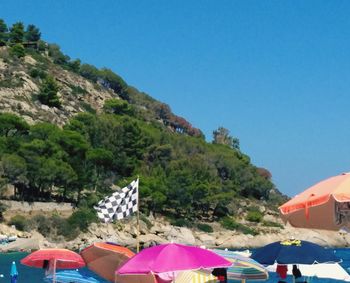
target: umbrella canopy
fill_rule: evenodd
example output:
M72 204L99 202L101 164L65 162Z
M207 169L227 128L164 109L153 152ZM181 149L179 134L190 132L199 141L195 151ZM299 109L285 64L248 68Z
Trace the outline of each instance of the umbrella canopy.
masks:
M81 251L81 255L86 263L87 267L91 270L110 282L115 282L116 278L118 283L128 282L143 283L155 283L154 275L144 276L135 275L131 276L122 276L115 274L116 269L117 269L130 258L135 255L132 251L124 247L108 242L99 242L95 243Z
M204 273L199 271L183 271L185 272L181 272L181 274L176 277L176 283L217 283L217 277L211 274Z
M231 262L232 266L227 269L227 275L228 279L237 280L267 280L269 276L268 274L268 270L263 266L254 260L250 258L237 254L231 251L222 250L214 249L213 251L218 254L222 256Z
M62 271L57 271L55 275L55 279L57 283L68 283L72 282L77 283L97 283L108 282L95 277L91 274L85 271L71 270L60 270ZM53 274L49 274L51 275L46 276L44 280L44 281L49 283L53 282L54 278Z
M42 268L46 266L48 262L55 262L55 268L64 269L68 269L79 268L85 266L85 263L82 257L78 254L72 251L65 249L43 249L34 252L30 254L21 260L22 264L32 267Z
M17 281L18 273L16 265L16 264L13 260L11 267L10 276L11 279L11 283L16 283Z
M342 261L337 257L335 256L334 252L318 245L307 241L293 240L286 240L288 241L276 242L272 243L265 246L254 251L251 257L255 260L262 264L267 265L271 265L275 263L282 264L303 264L326 263L332 263Z
M329 178L314 185L279 207L281 214L283 220L290 223L294 227L334 230L338 230L345 227L350 228L350 173L346 173Z
M350 280L350 276L345 269L341 267L338 263L324 263L326 264L321 264L307 265L299 264L298 267L301 272L301 274L304 278L307 277L315 277L327 279L332 279L345 281L349 282ZM272 265L266 267L271 272L275 272L276 270L277 264ZM287 274L293 276L293 275L292 271L293 267L292 265L288 265L288 269Z
M129 260L121 267L117 271L118 274L150 274L148 273L158 274L168 272L205 269L231 266L231 262L218 255L213 252L201 248L172 243L155 246L144 249Z

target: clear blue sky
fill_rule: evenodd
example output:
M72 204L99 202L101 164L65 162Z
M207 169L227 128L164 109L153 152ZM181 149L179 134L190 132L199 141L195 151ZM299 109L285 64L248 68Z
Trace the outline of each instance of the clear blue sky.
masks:
M208 140L212 140L212 131L219 126L227 127L233 135L240 139L242 151L250 156L254 164L267 168L272 172L274 182L280 191L292 196L323 178L350 170L350 95L350 1L315 1L293 0L289 1L179 0L110 0L92 1L64 0L60 1L46 0L17 1L11 0L0 3L0 16L10 23L21 20L26 24L33 23L40 28L46 41L58 43L66 54L99 67L109 67L119 74L131 85L170 105L175 113L184 117L204 132Z

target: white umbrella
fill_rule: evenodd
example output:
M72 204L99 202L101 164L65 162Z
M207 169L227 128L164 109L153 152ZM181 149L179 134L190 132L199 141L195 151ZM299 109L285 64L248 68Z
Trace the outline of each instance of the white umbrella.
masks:
M319 264L307 265L299 264L298 267L303 277L313 277L333 279L346 281L350 283L350 276L342 266L337 263L325 263L323 264ZM272 265L267 266L268 271L273 272L277 271L276 270L276 264ZM289 275L293 275L292 272L292 265L288 265L288 270L287 274Z

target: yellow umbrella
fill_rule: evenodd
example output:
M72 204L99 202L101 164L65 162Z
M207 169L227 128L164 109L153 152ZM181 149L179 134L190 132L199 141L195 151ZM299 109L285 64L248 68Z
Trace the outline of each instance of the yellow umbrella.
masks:
M213 276L215 275L205 273L198 271L183 271L185 272L181 272L176 278L176 283L216 283L217 281L217 277Z

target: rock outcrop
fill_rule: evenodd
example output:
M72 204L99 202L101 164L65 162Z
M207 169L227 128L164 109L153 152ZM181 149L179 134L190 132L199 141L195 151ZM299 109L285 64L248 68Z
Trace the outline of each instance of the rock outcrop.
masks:
M288 225L283 229L278 229L273 233L260 234L256 236L243 234L236 231L231 231L223 229L209 233L187 228L172 226L164 221L164 219L157 219L152 222L152 227L143 231L139 237L141 247L147 247L168 242L174 242L200 246L236 249L249 248L254 248L262 246L272 242L293 238L310 241L324 246L337 247L346 247L350 245L350 235L337 232L319 230L301 229L294 228ZM47 242L45 246L58 247L66 247L74 250L78 250L97 241L111 241L130 248L135 248L137 243L136 221L131 219L131 223L124 224L118 227L114 224L92 224L87 233L83 233L74 241L57 244ZM141 225L146 226L141 220Z

